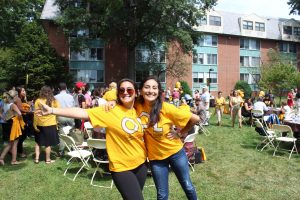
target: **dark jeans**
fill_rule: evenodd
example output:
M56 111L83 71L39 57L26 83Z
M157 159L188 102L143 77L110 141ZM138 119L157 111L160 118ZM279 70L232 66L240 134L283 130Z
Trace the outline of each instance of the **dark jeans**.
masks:
M157 199L160 200L167 200L168 198L169 190L168 186L169 166L170 165L183 189L186 195L189 200L197 200L197 195L190 178L188 160L185 152L183 148L180 151L163 160L151 160L150 163L152 173L155 184L157 191Z
M141 200L145 199L143 197L142 190L144 186L146 180L147 174L147 167L145 163L135 169L127 171L119 172L112 172L112 177L115 184L118 190L121 194L123 199L126 200Z
M29 113L24 115L23 114L23 119L25 123L24 129L22 130L22 134L19 138L19 141L17 146L17 150L18 154L22 154L24 152L23 148L23 144L24 140L28 137L26 136L30 136L34 135L33 120L33 113Z

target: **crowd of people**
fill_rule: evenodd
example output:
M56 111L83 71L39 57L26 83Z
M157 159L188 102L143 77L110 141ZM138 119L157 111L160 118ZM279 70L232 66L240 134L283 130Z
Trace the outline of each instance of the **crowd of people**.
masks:
M202 87L202 91L195 90L193 95L185 94L180 84L176 83L174 90L168 88L164 91L160 83L156 77L150 76L140 83L139 89L135 82L129 79L122 79L117 83L111 82L108 88L96 88L90 92L89 85L83 82L77 82L72 92L68 91L66 83L59 83L58 93L48 86L42 86L39 95L34 101L27 100L26 91L24 87L13 88L3 94L3 99L0 103L3 147L0 157L0 165L4 165L5 156L10 152L12 165L20 164L17 158L26 158L27 155L23 147L24 140L29 137L35 137L35 152L34 163L39 164L41 147L45 147L45 164L51 164L55 162L50 155L52 146L58 146L58 156L63 156L65 147L63 142L59 139L59 134L63 134L63 127L68 126L83 129L84 122L90 121L96 133L98 131L105 135L109 162L109 168L115 185L124 199L143 199L142 191L145 183L149 164L157 192L157 199L168 199L169 187L168 181L169 167L174 172L188 199L197 199L196 191L190 179L188 159L184 150L182 140L187 134L193 133L193 127L200 122L204 125L209 125L211 97L207 86ZM237 117L240 129L244 117L250 118L248 122L252 123L252 117L251 110L261 110L266 113L274 104L274 96L270 90L267 94L260 92L257 98L244 98L243 92L235 89L226 99L220 90L214 101L215 113L217 117L217 125L221 127L223 113L230 113L231 120L233 128ZM288 94L287 102L283 102L281 110L285 117L296 106L299 112L300 100L300 93L292 89Z

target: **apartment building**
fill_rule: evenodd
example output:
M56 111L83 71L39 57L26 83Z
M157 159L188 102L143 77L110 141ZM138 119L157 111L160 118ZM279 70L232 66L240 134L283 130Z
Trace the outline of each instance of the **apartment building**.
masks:
M194 27L196 31L200 31L204 34L194 45L193 55L185 57L188 69L188 75L183 78L193 90L200 89L204 85L209 85L211 92L215 95L220 89L227 96L238 80L243 80L249 83L253 91L259 90L256 83L260 80L260 72L259 67L268 60L267 54L270 49L278 49L283 57L288 60L300 70L299 57L300 27L300 22L294 19L272 18L265 17L254 14L247 15L222 11L213 11L208 12L206 17L200 21L200 26ZM127 52L116 40L106 45L101 39L91 40L88 43L88 48L80 52L74 52L68 45L69 40L78 35L89 36L88 30L83 30L73 34L70 38L66 38L63 33L53 22L57 12L57 8L53 4L53 0L47 0L41 17L44 27L48 34L50 42L60 55L68 61L70 71L76 79L88 82L95 86L107 84L111 81L115 81L125 77L128 73L129 69L127 65ZM146 67L150 52L141 44L136 48L135 55L135 79L138 83L142 78L152 73ZM171 60L166 58L166 52L158 45L157 51L154 53L156 62L165 67ZM162 73L160 79L165 87L173 87L177 80Z

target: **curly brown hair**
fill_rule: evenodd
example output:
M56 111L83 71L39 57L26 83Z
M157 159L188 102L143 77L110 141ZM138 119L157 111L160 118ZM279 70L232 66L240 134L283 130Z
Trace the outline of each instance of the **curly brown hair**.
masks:
M43 86L40 91L39 98L44 99L46 99L46 104L51 107L52 106L52 102L56 99L54 97L52 88L48 86Z

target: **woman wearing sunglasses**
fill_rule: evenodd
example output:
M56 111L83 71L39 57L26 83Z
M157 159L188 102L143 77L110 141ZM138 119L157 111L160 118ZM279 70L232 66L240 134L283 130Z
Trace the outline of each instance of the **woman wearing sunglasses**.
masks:
M163 102L162 95L163 90L160 83L156 77L149 77L140 83L140 97L138 102L135 106L138 114L139 114L144 128L145 134L144 136L147 149L148 157L153 177L157 191L157 200L168 199L168 183L169 165L172 168L186 195L189 200L196 200L197 196L189 175L189 169L187 156L183 148L183 144L180 139L182 133L187 133L200 120L198 116L188 111L181 110L170 104ZM181 128L180 133L172 133L172 127L174 125Z
M143 129L138 119L137 113L133 106L136 98L136 88L134 82L129 79L123 79L118 83L117 90L117 105L107 113L103 107L97 107L85 110L80 108L52 108L46 105L42 104L40 110L36 111L37 114L42 115L46 115L53 114L68 117L84 119L89 119L94 127L106 127L106 137L107 149L109 160L109 168L111 172L114 183L124 199L136 200L143 199L142 191L147 175L147 168L145 164L146 158L146 150L143 138Z

